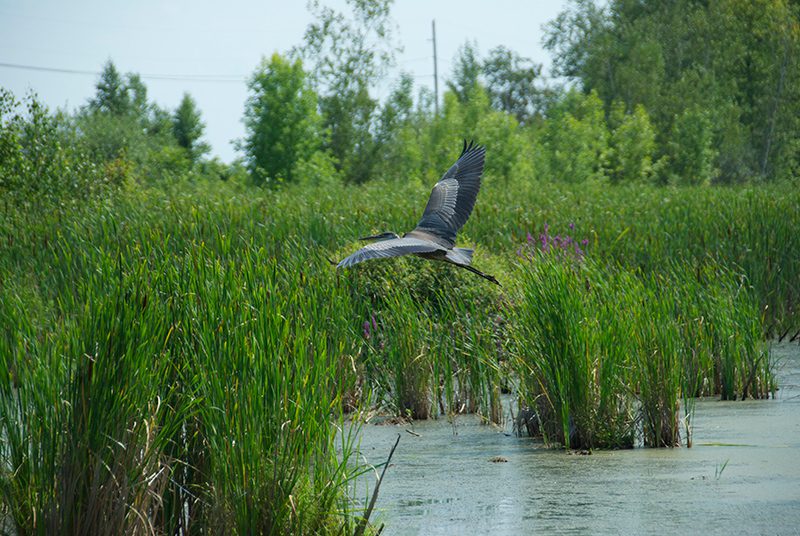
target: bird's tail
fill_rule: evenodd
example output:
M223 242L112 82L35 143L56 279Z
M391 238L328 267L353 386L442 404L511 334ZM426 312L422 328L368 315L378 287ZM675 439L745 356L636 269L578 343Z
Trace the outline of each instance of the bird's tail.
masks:
M447 255L449 260L450 260L458 264L470 265L472 261L473 249L459 248L453 248Z

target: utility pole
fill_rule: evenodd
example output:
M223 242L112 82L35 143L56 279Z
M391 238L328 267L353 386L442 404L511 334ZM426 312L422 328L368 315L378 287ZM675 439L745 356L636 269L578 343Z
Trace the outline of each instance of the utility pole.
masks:
M434 75L434 79L435 113L437 117L439 114L438 87L438 65L437 58L436 37L436 33L435 18L432 21L432 30L433 52Z

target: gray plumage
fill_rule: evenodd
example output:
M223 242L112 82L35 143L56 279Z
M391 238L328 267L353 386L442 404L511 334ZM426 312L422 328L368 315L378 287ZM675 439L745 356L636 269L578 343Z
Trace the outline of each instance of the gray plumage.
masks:
M472 212L480 188L485 156L485 147L465 143L461 155L436 184L432 191L422 217L414 230L407 233L402 237L391 231L361 239L363 240L376 240L339 262L337 268L348 267L367 260L394 257L412 254L428 259L448 262L477 274L499 285L499 283L493 276L483 273L471 266L472 250L454 247L457 233L466 222Z

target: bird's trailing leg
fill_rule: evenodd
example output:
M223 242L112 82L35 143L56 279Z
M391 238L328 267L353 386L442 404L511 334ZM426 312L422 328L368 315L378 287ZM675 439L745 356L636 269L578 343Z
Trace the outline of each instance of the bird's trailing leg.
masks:
M463 264L455 264L460 267L468 270L502 287L499 282L494 276L484 273L477 269L472 266Z

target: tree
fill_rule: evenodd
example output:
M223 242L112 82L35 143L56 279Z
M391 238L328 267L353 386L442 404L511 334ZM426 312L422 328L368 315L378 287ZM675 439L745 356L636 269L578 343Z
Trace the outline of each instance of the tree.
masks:
M542 111L541 95L533 83L541 74L541 65L533 64L529 59L522 57L513 51L501 46L490 51L489 56L483 63L482 69L487 82L486 87L492 106L496 109L514 115L521 124L529 123L531 118Z
M382 108L380 117L378 138L388 142L392 137L395 132L401 128L411 120L414 104L412 92L413 92L413 77L407 73L402 73L399 80Z
M173 130L173 118L171 113L148 100L147 89L140 76L134 72L121 75L110 60L105 66L97 84L96 95L75 115L75 125L80 135L80 143L94 159L107 163L117 169L134 169L138 178L155 181L183 176L191 167L191 156L177 143Z
M89 109L94 112L100 112L107 113L118 116L127 115L131 110L131 100L127 85L112 61L108 60L105 64L96 87L96 97L89 102Z
M637 105L632 113L625 114L623 102L616 102L612 108L612 112L609 121L612 127L607 158L607 166L609 179L614 182L638 182L649 181L654 173L653 156L655 152L655 133L645 108L641 105Z
M205 125L201 119L200 112L194 100L189 93L184 93L181 101L172 118L172 125L173 133L179 146L183 147L189 155L190 159L193 163L198 161L200 157L209 152L210 148L208 144L200 141L204 131Z
M479 84L479 79L481 72L481 64L477 44L473 42L468 41L459 47L454 62L453 71L451 77L446 83L447 88L456 96L459 102L463 103L468 101L472 93Z
M714 166L716 151L712 144L713 140L712 126L707 113L698 109L686 109L675 121L669 147L669 153L668 181L679 184L708 184L715 178L717 171Z
M565 10L545 26L545 47L553 53L553 70L555 75L578 80L583 84L584 89L595 89L599 91L606 74L605 70L614 57L608 34L609 22L609 14L602 8L597 6L593 0L571 0Z
M580 182L590 179L598 179L603 177L604 161L607 151L607 131L602 102L596 92L585 95L572 89L552 111L543 136L547 151L549 163L550 179L568 182Z
M787 176L795 166L800 133L800 5L786 0L722 0L711 2L696 0L676 0L668 2L653 0L613 0L602 3L591 0L573 0L562 14L548 26L546 46L553 52L556 74L570 78L580 83L584 91L595 90L603 101L608 114L614 102L623 101L629 114L639 104L645 106L656 130L663 155L676 156L669 143L685 144L671 137L697 129L687 127L693 114L706 115L711 129L711 140L719 181L730 182L750 178ZM688 122L676 126L676 121Z
M379 153L374 134L378 102L369 95L369 88L382 78L393 61L396 49L392 36L393 27L390 16L391 0L346 0L351 12L351 17L320 4L318 0L312 0L309 5L316 20L309 25L305 33L305 46L295 49L293 53L306 59L311 67L312 79L320 95L319 103L324 125L329 133L326 145L338 163L339 168L351 182L362 182L370 178Z
M800 142L800 128L800 34L800 5L782 0L726 0L710 3L707 9L708 19L714 23L708 25L709 48L718 52L712 55L709 62L716 76L726 82L730 102L734 103L745 139L740 147L730 147L733 154L720 153L722 171L728 173L726 164L735 160L734 156L743 152L748 153L746 165L753 174L763 177L787 176L797 156L796 148ZM717 125L717 117L712 120Z
M129 105L129 112L133 114L142 124L146 125L155 105L151 105L148 101L147 93L147 89L138 73L128 73L126 77L127 81L125 88L128 95Z
M308 85L307 76L299 59L290 61L275 52L269 60L263 59L248 83L250 95L246 101L244 119L246 135L239 147L245 152L247 166L255 182L259 184L272 180L292 181L295 177L295 167L301 162L310 158L321 145L320 120L317 110L317 95Z
M384 178L399 178L408 179L408 175L419 170L420 164L419 143L414 121L415 121L413 91L414 87L413 78L410 74L402 73L394 88L382 107L379 118L375 138L379 153L377 168L380 176ZM417 126L422 126L419 121Z
M92 114L106 114L118 118L130 118L138 122L141 127L146 129L152 127L153 119L159 110L156 105L148 101L147 88L138 73L128 73L123 76L117 69L112 61L108 60L103 69L96 87L96 93L94 98L90 100L85 111Z
M106 173L83 149L69 118L62 112L51 112L38 99L35 94L28 94L21 103L7 90L0 88L0 197L3 201L3 208L7 208L9 203L25 206L30 210L36 207L59 210L66 207L70 201L79 202L107 190L109 186L116 185L116 177Z

